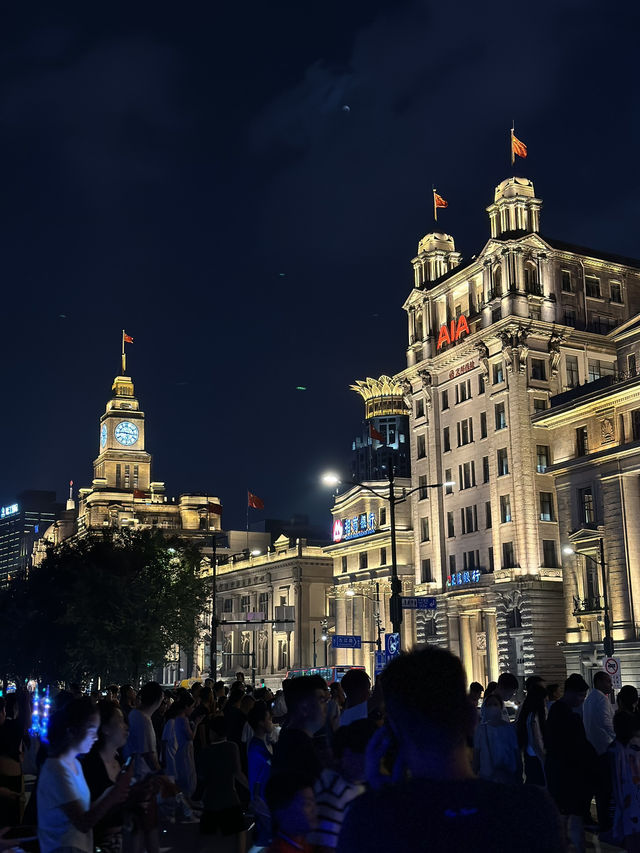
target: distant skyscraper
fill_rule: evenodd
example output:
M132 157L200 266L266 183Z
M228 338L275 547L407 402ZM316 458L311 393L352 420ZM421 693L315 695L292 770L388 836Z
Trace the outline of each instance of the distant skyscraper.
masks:
M29 565L34 543L40 538L55 519L62 506L56 503L56 493L51 491L28 490L17 495L16 499L0 508L0 587L24 574Z
M409 414L403 396L402 384L387 376L382 376L378 379L368 378L351 386L353 390L360 394L365 402L365 416L363 433L353 441L352 476L354 480L363 481L386 479L392 465L396 477L410 477L410 467Z

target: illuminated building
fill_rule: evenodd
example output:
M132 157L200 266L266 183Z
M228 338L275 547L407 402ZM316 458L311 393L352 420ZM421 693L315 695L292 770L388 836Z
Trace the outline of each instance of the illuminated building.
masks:
M392 465L397 477L410 477L410 461L409 422L408 411L403 399L402 387L390 377L382 376L378 379L368 378L351 386L365 400L365 416L363 434L354 440L352 448L352 479L361 482L386 478L388 470ZM374 432L382 436L382 440L372 437L372 427Z
M637 312L640 306L640 275L637 262L561 242L539 234L541 200L536 198L531 180L510 177L499 185L489 208L490 238L476 256L464 263L450 235L432 232L421 239L413 263L414 287L404 306L409 320L408 367L395 378L403 383L412 403L411 430L412 487L453 480L455 486L419 493L413 500L414 554L416 593L438 595L434 622L416 640L448 646L461 656L468 678L486 683L508 669L522 678L534 671L556 681L564 677L565 665L560 644L566 636L557 500L550 466L555 454L548 433L531 415L548 410L550 398L581 382L614 372L616 359L610 333Z
M331 633L360 636L363 642L360 649L330 649L330 664L364 665L370 673L374 673L374 655L379 630L392 631L389 609L391 561L391 541L387 473L389 465L394 465L396 494L411 487L408 426L408 412L401 385L388 377L383 377L361 381L350 387L362 396L365 404L365 423L372 423L385 441L371 437L368 426L366 435L369 441L354 470L368 471L372 475L358 480L359 484L344 483L342 494L336 495L332 509L332 544L324 549L333 561L333 588L330 593ZM397 565L404 595L414 595L413 537L410 504L409 499L396 507ZM402 626L402 640L404 647L412 646L416 633L415 611L405 611ZM400 441L400 436L406 436L406 441Z
M640 641L637 627L640 623L640 402L640 317L636 316L605 337L599 353L614 370L596 378L593 365L583 351L579 353L578 385L551 398L550 408L534 417L534 425L546 429L553 455L548 469L555 479L563 560L566 630L566 643L562 648L569 672L582 672L585 677L602 666L604 627L604 590L599 540L603 539L608 603L616 656L620 656L623 684L640 682Z
M35 542L43 536L62 508L56 501L55 492L34 490L28 490L19 494L15 500L0 507L0 587L23 575L29 567Z

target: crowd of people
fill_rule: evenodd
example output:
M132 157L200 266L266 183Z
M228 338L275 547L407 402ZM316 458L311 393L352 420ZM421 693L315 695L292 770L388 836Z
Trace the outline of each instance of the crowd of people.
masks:
M461 661L448 651L432 647L396 657L379 677L374 689L365 670L350 669L340 682L328 685L318 674L287 680L279 692L246 684L242 672L231 685L208 680L167 692L158 684L110 686L104 695L83 695L77 685L56 695L46 743L38 745L36 787L25 808L22 755L27 743L28 702L18 693L0 699L0 827L0 850L17 845L47 853L159 853L163 828L176 823L196 823L200 850L338 853L428 850L562 851L570 844L583 851L585 827L625 849L640 852L640 718L637 689L623 686L613 707L611 678L603 671L596 672L591 690L580 674L570 675L562 689L533 674L525 681L523 702L514 701L523 685L509 672L485 687L474 681L467 690ZM590 811L595 798L597 820Z

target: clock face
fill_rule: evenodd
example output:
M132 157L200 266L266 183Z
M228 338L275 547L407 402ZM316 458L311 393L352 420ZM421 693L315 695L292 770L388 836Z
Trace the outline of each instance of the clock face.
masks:
M116 427L114 433L116 440L122 445L127 446L131 446L137 441L139 433L136 425L128 421L121 421Z
M103 449L106 445L107 439L107 426L103 423L101 427L100 434L100 444Z

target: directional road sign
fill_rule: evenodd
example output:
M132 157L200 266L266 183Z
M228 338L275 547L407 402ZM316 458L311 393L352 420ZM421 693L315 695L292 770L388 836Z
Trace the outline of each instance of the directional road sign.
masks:
M405 609L432 610L436 609L437 605L437 601L435 597L402 597L402 608Z
M361 649L361 636L357 635L332 635L332 648L355 649Z
M375 656L375 670L374 674L377 676L382 672L387 663L387 655L386 651L376 651Z

